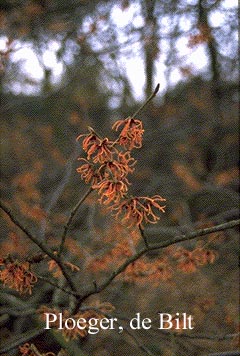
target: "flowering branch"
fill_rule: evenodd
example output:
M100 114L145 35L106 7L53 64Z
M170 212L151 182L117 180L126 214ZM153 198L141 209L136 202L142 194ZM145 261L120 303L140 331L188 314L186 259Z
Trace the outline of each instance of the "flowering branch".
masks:
M134 262L147 253L153 250L165 248L174 244L179 243L184 241L188 241L198 237L203 236L215 232L221 231L232 228L236 226L240 225L240 219L236 220L233 220L226 223L221 224L211 227L200 229L183 235L179 235L172 238L164 241L158 244L151 245L147 245L142 249L132 256L130 257L111 274L101 285L97 286L95 282L94 288L92 288L83 296L79 299L76 308L77 310L85 299L94 294L99 293L109 286L111 282L127 268L130 264Z

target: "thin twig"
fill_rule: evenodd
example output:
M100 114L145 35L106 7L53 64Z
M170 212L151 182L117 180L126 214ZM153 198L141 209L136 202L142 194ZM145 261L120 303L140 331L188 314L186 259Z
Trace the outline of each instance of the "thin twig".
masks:
M156 95L159 90L160 86L160 84L158 83L154 91L153 92L136 112L133 115L129 116L133 118L136 117L143 109Z
M92 191L93 189L90 187L84 195L78 202L76 205L72 210L69 217L67 222L65 226L64 225L64 230L61 239L61 241L58 253L58 257L59 256L62 254L66 238L67 234L67 233L72 222L74 217L76 214L79 208L88 196Z
M145 355L151 356L155 356L147 347L142 344L134 334L133 332L132 332L126 327L124 330L135 343L138 348L143 351ZM116 323L117 325L122 326L117 320Z
M132 263L138 259L149 250L146 248L145 248L140 251L132 256L128 259L115 271L108 277L106 281L101 284L102 285L97 286L97 290L94 285L94 288L92 288L81 297L76 305L75 312L76 313L84 300L85 300L90 296L94 294L100 293L103 290L120 274Z

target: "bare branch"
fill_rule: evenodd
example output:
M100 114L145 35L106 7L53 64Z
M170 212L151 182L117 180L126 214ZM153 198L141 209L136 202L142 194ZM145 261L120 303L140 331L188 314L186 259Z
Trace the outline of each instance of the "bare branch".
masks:
M240 333L228 334L222 335L218 335L198 334L190 334L175 332L167 330L161 330L158 328L153 326L152 329L153 330L158 332L167 336L172 336L186 338L204 340L211 340L216 341L216 340L220 341L229 340L237 337L240 336ZM123 316L121 313L121 316L118 316L118 319L124 321L124 322L128 322L129 318L127 316Z

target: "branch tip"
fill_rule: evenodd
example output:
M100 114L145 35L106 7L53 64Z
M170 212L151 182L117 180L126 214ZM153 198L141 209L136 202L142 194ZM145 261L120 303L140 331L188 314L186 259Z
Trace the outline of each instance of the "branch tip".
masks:
M153 93L154 96L157 94L160 88L160 83L158 83Z
M133 115L131 115L132 118L136 117L145 107L156 95L159 90L160 86L159 82L156 87L152 93L141 106Z

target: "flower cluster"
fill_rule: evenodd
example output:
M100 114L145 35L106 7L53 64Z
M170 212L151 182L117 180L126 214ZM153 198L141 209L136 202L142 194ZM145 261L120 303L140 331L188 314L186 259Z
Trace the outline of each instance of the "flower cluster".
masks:
M123 127L121 133L120 131L119 140L119 144L130 150L134 148L141 148L142 146L142 136L144 132L142 122L131 117L124 120L120 120L116 121L112 128L117 131L122 125Z
M0 281L2 281L4 285L16 290L17 291L21 294L29 293L30 294L32 293L32 289L33 285L37 282L37 277L33 274L35 273L30 272L30 264L27 262L21 263L17 261L13 262L9 262L5 259L1 259L0 264L3 268L0 272Z
M129 198L129 189L130 183L128 179L128 175L134 172L136 161L131 155L132 149L142 147L142 136L144 132L142 121L129 116L129 118L115 122L111 129L118 131L121 128L118 138L114 141L107 138L102 138L89 126L89 134L82 134L78 136L77 140L82 139L82 147L86 154L86 158L78 158L83 164L77 170L81 177L87 184L91 184L91 188L97 191L99 196L99 202L104 205L118 218L120 217L122 222L126 222L128 226L138 225L142 227L142 223L156 223L159 219L155 212L164 212L165 206L160 204L166 200L158 195L151 197L139 197Z
M147 223L155 223L159 220L159 216L158 218L153 211L153 207L154 208L164 213L165 206L160 205L159 202L163 202L166 200L160 196L156 195L151 198L149 197L135 197L128 199L123 200L120 204L115 204L112 208L114 214L117 218L122 217L122 222L131 218L131 225L135 225L141 226L143 221Z

